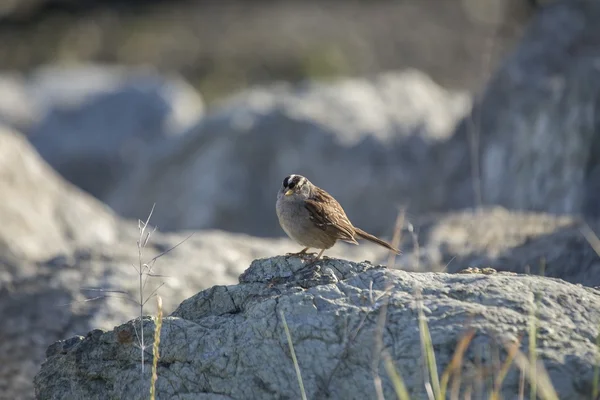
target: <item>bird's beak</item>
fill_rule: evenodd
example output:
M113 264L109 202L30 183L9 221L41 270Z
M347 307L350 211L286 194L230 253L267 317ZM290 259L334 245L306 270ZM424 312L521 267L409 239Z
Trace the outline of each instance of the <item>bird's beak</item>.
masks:
M292 189L288 189L285 193L285 196L288 196L292 194L293 192L293 190Z

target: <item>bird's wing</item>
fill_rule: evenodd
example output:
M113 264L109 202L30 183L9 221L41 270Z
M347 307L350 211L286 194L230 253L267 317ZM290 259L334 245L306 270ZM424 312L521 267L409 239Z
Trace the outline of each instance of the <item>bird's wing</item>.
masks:
M310 219L314 222L316 226L325 231L332 233L339 239L357 244L355 237L355 229L349 220L340 204L329 194L325 191L315 186L311 197L305 201L305 206L310 214Z

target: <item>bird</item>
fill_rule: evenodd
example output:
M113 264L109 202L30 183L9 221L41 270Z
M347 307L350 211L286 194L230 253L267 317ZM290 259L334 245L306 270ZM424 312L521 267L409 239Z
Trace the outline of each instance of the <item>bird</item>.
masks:
M324 190L310 182L306 177L295 173L285 177L277 194L276 209L277 216L281 227L289 237L305 248L299 252L290 254L300 256L305 255L310 248L320 249L316 259L320 259L324 251L334 246L338 240L358 245L357 238L365 239L384 247L396 254L400 254L400 250L373 235L368 233L352 224L342 207L334 197Z

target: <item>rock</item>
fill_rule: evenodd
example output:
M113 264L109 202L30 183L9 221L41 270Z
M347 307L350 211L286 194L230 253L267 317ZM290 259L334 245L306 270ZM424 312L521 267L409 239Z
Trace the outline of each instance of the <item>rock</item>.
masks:
M60 253L44 262L34 263L16 259L0 259L0 313L12 323L0 325L0 353L4 362L0 364L0 387L0 393L12 394L7 398L29 399L33 397L32 378L38 371L47 347L56 341L74 335L81 335L98 328L109 329L139 315L139 308L135 303L139 298L139 277L133 267L138 265L136 242L138 235L134 226L124 224L118 238L112 243L89 248L81 247L71 252ZM256 258L298 250L288 239L269 240L217 231L197 232L182 244L157 261L153 272L160 276L149 279L144 294L147 299L157 287L166 314L173 311L180 302L201 290L215 285L235 283L243 268ZM156 232L152 237L145 252L144 261L149 261L153 257L171 248L187 238L187 233L163 234ZM366 255L382 259L382 252L375 246L340 245L331 250L332 255L343 255L357 260ZM151 299L145 308L146 313L155 313L155 300ZM87 288L97 288L105 291L91 290ZM124 299L128 294L133 300Z
M500 207L490 207L475 212L469 211L433 215L415 219L414 223L415 237L405 232L402 248L405 254L396 262L401 269L423 271L445 271L453 273L469 267L478 268L490 267L499 271L540 274L591 287L600 285L600 257L594 250L582 232L586 225L578 218L567 216L556 216L542 213L509 211ZM600 232L600 227L596 222L590 225L595 232ZM415 251L415 238L419 249Z
M128 294L137 299L139 281L133 266L138 264L136 241L140 238L137 227L118 219L106 206L63 180L43 161L22 135L2 127L0 131L0 222L0 312L10 323L0 325L0 399L33 399L32 380L44 356L45 349L54 341L99 328L109 329L135 316L138 310L134 302L121 298ZM218 231L194 232L192 237L157 261L154 272L160 276L149 280L144 294L148 295L164 281L158 292L163 298L165 312L171 312L182 300L212 285L234 283L242 268L256 258L300 250L299 246L286 239L268 240ZM353 246L342 244L325 253L359 260L364 257L374 260L385 259L386 251L374 245ZM163 234L156 231L149 242L144 261L170 249L186 238L189 233ZM150 301L145 310L153 311L154 302ZM92 291L85 288L98 288L105 291Z
M28 83L29 94L44 112L42 120L28 131L29 139L46 161L68 180L98 198L104 199L139 160L150 146L165 146L165 143L197 121L203 113L203 103L198 93L180 78L162 76L151 70L96 66L71 67L49 67L38 69Z
M354 224L376 235L391 235L399 204L408 202L413 212L439 210L447 205L446 199L457 190L446 177L453 164L435 146L454 130L454 124L469 108L470 102L467 94L447 92L419 71L382 74L372 79L348 79L327 83L308 83L300 86L280 85L246 91L224 103L171 146L154 146L145 159L107 200L107 204L126 218L138 218L156 202L156 222L165 230L216 228L262 236L282 235L274 210L276 193L284 177L292 173L303 174L336 197L342 203ZM467 157L467 150L463 149L451 157Z
M243 399L248 398L299 398L300 394L281 316L285 316L308 398L371 398L375 396L372 371L374 340L378 331L376 324L387 283L392 285L386 325L382 332L385 351L389 354L413 398L425 398L418 320L419 303L414 294L421 290L422 309L426 316L440 374L448 366L459 341L470 327L475 334L463 358L462 389L479 384L489 391L488 380L478 379L475 370L498 368L507 352L495 350L504 343L511 343L523 334L520 349L527 353L529 314L535 309L534 294L540 294L542 306L538 308L537 357L543 362L559 398L588 398L592 390L593 368L598 350L595 344L600 324L600 294L594 290L548 278L498 273L489 275L455 275L440 273L411 273L342 260L324 260L311 278L304 263L296 258L277 257L269 259L256 260L242 276L238 285L212 287L183 302L172 315L163 319L158 367L157 398ZM150 359L141 377L139 350L136 346L134 325L132 321L109 331L94 330L88 334L56 343L48 349L47 358L34 381L37 399L116 398L141 399L147 397L150 379ZM512 368L502 384L502 398L518 398L520 374ZM379 357L379 370L386 398L394 398L392 385ZM143 324L146 343L152 343L154 320L146 317ZM481 354L497 354L501 358L485 357ZM330 278L323 280L325 270Z
M76 245L87 245L113 242L117 236L118 223L112 212L104 205L65 182L44 163L23 136L5 127L0 127L0 191L2 198L0 209L0 252L9 252L19 259L40 260L71 249Z
M32 99L28 92L25 78L18 74L14 73L4 73L0 75L0 90L3 94L0 98L0 123L13 128L19 131L24 131L32 126L35 123L40 121L38 116L41 111L35 99Z
M600 3L575 0L550 3L539 11L528 27L519 45L496 72L471 116L467 117L456 134L458 143L464 143L470 135L479 135L482 204L500 205L511 209L543 211L560 214L584 214L595 217L600 216L600 176L598 172L600 140L598 118L600 104L597 100L600 93L600 71L598 61L600 54ZM465 165L471 162L467 157Z

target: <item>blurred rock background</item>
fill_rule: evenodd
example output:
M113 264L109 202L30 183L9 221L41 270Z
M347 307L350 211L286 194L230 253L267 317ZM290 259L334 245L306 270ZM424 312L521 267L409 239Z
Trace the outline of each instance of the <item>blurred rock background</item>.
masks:
M274 210L275 195L284 176L301 172L339 199L355 224L389 240L400 208L406 209L402 255L396 265L406 270L456 270L490 265L503 270L538 273L543 259L545 274L589 286L599 286L598 257L579 230L583 219L595 229L600 211L599 189L600 4L591 1L477 0L235 1L133 0L125 1L13 0L0 3L0 312L16 323L0 325L0 398L31 398L31 380L43 360L46 347L54 341L95 328L109 328L135 316L135 306L113 297L87 302L86 286L135 291L137 219L145 219L155 203L152 221L158 228L147 249L149 259L194 233L194 237L159 261L159 273L166 275L161 292L167 312L198 291L211 285L234 283L252 259L299 250L279 229ZM388 254L367 243L358 247L340 244L327 253L332 256L386 263Z

